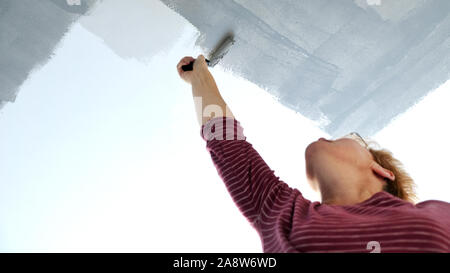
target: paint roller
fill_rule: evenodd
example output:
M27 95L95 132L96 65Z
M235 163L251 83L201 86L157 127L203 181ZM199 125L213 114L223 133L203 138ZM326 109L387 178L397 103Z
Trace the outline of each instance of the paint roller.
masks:
M205 60L208 66L212 68L213 67L227 54L231 46L235 43L234 36L232 33L227 33L220 41L217 45L211 52ZM188 64L182 66L183 71L192 71L195 60L193 61L192 61Z

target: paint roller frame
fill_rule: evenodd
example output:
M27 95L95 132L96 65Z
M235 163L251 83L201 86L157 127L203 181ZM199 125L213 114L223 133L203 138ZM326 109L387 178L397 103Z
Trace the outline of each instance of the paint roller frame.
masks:
M234 34L231 32L227 32L217 45L211 52L208 57L209 58L204 59L209 67L214 67L228 52L231 47L235 42L234 38ZM184 65L182 67L183 71L192 71L195 60L188 63L190 64Z

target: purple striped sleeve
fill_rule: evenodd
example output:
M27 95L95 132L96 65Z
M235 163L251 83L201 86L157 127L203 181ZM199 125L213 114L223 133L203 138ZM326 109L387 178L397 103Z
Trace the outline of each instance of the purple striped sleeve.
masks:
M255 228L262 209L270 193L271 199L275 193L275 186L285 184L274 173L259 154L247 140L243 133L243 129L238 121L232 118L220 117L215 117L202 126L201 133L202 138L207 142L206 147L218 172L233 200L243 214Z

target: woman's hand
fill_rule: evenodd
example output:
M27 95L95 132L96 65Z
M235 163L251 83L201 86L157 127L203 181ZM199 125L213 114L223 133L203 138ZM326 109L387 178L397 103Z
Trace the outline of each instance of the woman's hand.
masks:
M205 58L203 55L199 55L196 60L192 56L187 56L181 59L177 65L177 70L180 77L185 81L190 84L197 80L203 80L208 78L212 76L211 75L208 69L208 67L206 63ZM182 66L188 64L192 61L194 61L193 67L193 71L183 71Z
M180 77L192 86L192 94L194 98L195 107L197 114L197 118L200 125L204 124L214 116L226 116L234 118L233 114L226 104L221 95L214 79L214 78L208 69L205 59L203 55L200 55L195 59L189 56L182 58L177 65L177 70ZM182 66L190 63L191 61L195 61L193 65L193 71L183 71Z

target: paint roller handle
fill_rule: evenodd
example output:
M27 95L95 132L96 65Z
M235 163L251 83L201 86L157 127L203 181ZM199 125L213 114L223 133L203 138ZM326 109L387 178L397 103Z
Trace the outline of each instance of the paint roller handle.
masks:
M183 71L192 71L193 69L194 60L193 62L192 60L189 64L185 65L184 65L181 67ZM205 59L206 63L208 64L211 62L207 59Z

